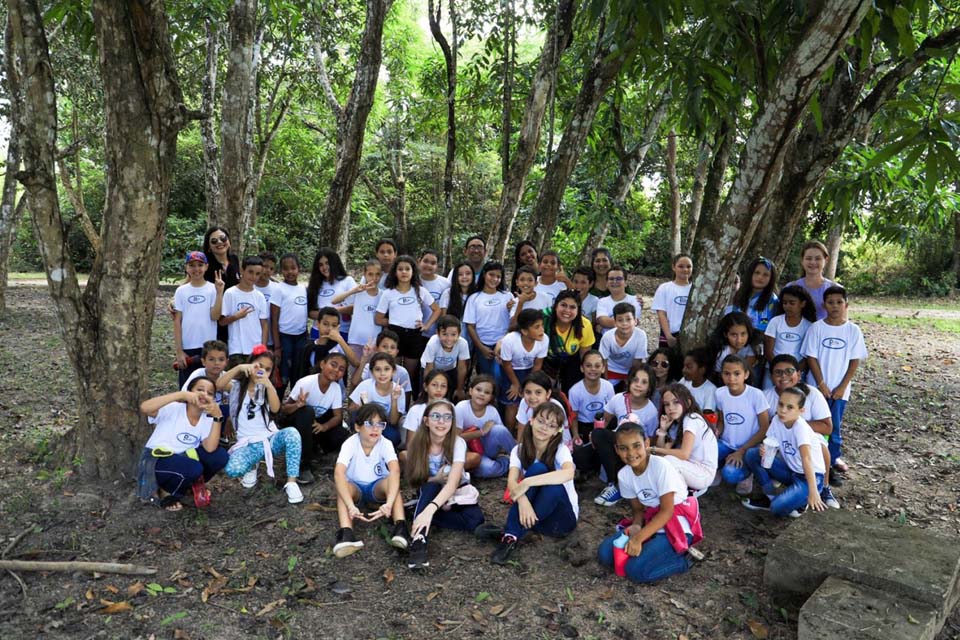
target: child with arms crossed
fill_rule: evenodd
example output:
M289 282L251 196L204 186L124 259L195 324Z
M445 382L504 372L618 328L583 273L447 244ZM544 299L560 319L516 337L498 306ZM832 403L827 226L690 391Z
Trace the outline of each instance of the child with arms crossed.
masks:
M449 395L456 400L463 397L470 360L469 346L466 340L461 337L461 324L459 319L450 315L442 315L437 323L437 333L428 340L420 361L425 377L432 371L436 370L442 372L447 378Z
M604 333L600 340L599 350L607 365L607 377L615 386L619 386L631 369L644 362L647 356L647 338L645 332L636 326L637 317L634 305L624 302L620 302L613 306L612 313L615 329Z

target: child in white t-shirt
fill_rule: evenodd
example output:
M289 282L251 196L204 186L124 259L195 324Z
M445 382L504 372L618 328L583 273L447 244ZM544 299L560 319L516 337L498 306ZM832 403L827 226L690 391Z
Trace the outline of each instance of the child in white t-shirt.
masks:
M511 327L515 324L519 314L524 310L540 310L552 307L552 299L549 294L537 290L537 273L532 267L524 265L518 269L515 278L517 303L513 311L513 319L511 323Z
M571 425L571 434L574 446L578 447L588 442L598 415L602 416L604 408L615 395L613 385L603 377L606 365L604 359L597 350L590 349L584 355L581 361L581 368L584 378L571 387L568 397L572 409L577 415L577 421Z
M535 289L538 293L546 295L549 300L548 306L552 307L557 295L562 291L572 288L572 284L563 271L558 252L551 250L547 250L540 255L539 262L540 272Z
M264 297L255 287L263 268L261 259L255 255L243 259L239 283L225 291L219 325L228 327L228 349L230 357L247 356L251 353L254 345L267 343L269 308Z
M217 322L220 317L224 291L224 283L219 272L215 276L214 284L204 279L208 265L206 255L199 250L186 253L185 266L188 282L178 287L175 293L173 303L173 333L176 358L175 365L179 373L178 385L182 387L192 372L200 367L199 359L205 342L215 340L217 336Z
M300 270L299 257L294 253L286 253L280 257L280 267L283 281L277 285L276 294L270 299L271 311L271 328L275 353L279 352L281 379L284 387L289 383L302 377L300 366L303 351L306 346L308 338L307 328L308 320L307 294L306 287L298 282Z
M599 350L607 364L607 377L615 386L619 386L631 370L645 361L647 357L647 340L646 333L636 326L636 306L626 302L620 302L613 306L611 311L615 325L615 331L606 331L600 339Z
M393 517L389 542L392 546L407 550L409 538L400 488L400 468L393 444L383 436L387 418L381 406L373 403L363 405L357 412L355 422L355 433L344 442L337 459L334 472L334 479L337 495L337 509L339 526L333 550L335 556L339 558L345 557L363 548L363 542L355 538L353 527L354 519L370 523L384 517ZM380 504L379 509L365 514L359 510L357 503Z
M580 307L582 315L587 318L591 323L595 323L596 314L599 298L590 292L595 282L595 275L592 268L584 266L580 266L572 273L572 288L577 291L580 301Z
M461 335L461 324L459 319L451 315L442 315L437 323L437 333L429 338L421 358L421 365L425 377L433 370L442 371L447 378L450 397L457 399L464 397L464 390L470 362L469 344Z
M748 450L758 445L764 438L769 422L767 401L761 390L747 384L750 374L748 364L739 356L729 355L723 360L721 374L725 386L718 389L716 394L718 446L718 462L722 467L721 476L725 482L737 485L737 493L748 496L753 486L749 469L743 464L743 458Z
M649 450L653 454L662 454L680 473L689 489L698 492L705 492L713 481L716 474L718 461L718 447L715 435L701 414L700 410L687 387L679 383L673 383L662 392L660 424L658 428L656 445Z
M749 450L744 460L759 483L764 495L759 498L743 500L743 505L752 510L770 510L773 515L799 517L801 510L807 507L814 511L822 511L827 508L820 496L823 485L825 466L821 451L821 439L801 416L806 399L803 391L795 386L781 392L778 401L777 414L771 423L766 437L779 443L775 458L769 467L763 465L763 459L766 453L766 440L757 447ZM773 484L774 478L786 487L778 494Z
M672 269L674 273L673 281L663 283L657 288L651 307L657 314L660 331L659 345L674 348L676 345L691 288L691 279L693 271L693 264L692 259L689 255L681 253L674 256L672 263Z
M419 274L422 287L428 291L438 306L444 294L451 286L450 280L437 274L437 269L440 258L436 250L427 248L421 252L418 262ZM436 334L439 326L435 324L423 332L424 336L428 338ZM430 318L431 312L425 311L421 322L426 323Z
M709 351L702 347L697 347L688 351L684 358L682 371L683 377L680 382L689 389L702 412L714 412L716 408L715 394L718 388L707 378L711 363Z
M279 283L275 282L272 278L275 271L277 259L274 253L266 251L258 255L263 263L262 268L255 287L263 296L268 306L268 311L272 307L271 302L279 292ZM268 325L267 340L265 344L273 351L279 351L281 348L279 343L275 343L273 333L270 327L272 312L270 312L271 317L268 317Z
M500 389L499 400L504 408L504 423L510 429L515 431L517 411L521 398L521 387L531 372L540 370L548 349L548 340L545 336L543 316L541 310L523 309L516 319L517 330L507 334L499 344L499 354L505 381L509 386Z
M805 371L806 367L805 357L802 352L803 342L809 327L817 320L815 304L806 289L797 285L789 285L780 292L780 303L783 313L772 318L765 329L763 354L769 366L777 355L788 354L797 359ZM773 388L774 382L768 375L763 382L764 389Z
M475 465L469 464L467 468L481 478L494 478L506 475L508 467L508 455L516 443L510 432L503 424L495 403L495 383L491 375L478 374L471 378L468 393L469 398L456 404L457 422L471 451L476 452L480 456Z
M406 409L406 397L401 386L392 380L396 369L395 360L390 355L383 353L376 353L370 360L370 368L371 378L363 381L352 391L349 397L349 410L356 413L362 405L373 403L380 406L386 418L387 423L382 430L384 436L395 446L399 446L401 439L400 429L402 417Z
M610 295L600 299L596 311L596 323L601 329L601 333L605 334L616 326L615 315L615 307L624 304L629 305L633 312L635 324L640 317L642 309L642 302L640 296L631 296L626 293L626 272L622 267L615 265L609 270L607 279Z
M347 337L347 342L357 358L361 357L364 346L375 341L381 331L381 327L375 323L376 310L379 303L381 292L379 285L381 272L380 261L371 258L364 266L364 273L361 283L334 296L331 301L333 305L341 305L343 313L351 314L351 321Z

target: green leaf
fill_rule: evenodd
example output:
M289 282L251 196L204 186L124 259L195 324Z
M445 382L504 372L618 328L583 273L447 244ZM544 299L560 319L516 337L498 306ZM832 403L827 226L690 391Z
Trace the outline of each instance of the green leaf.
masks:
M894 179L894 182L898 182L909 173L925 149L922 145L918 145L913 148L901 165L901 169Z
M68 596L67 598L60 602L55 605L55 609L60 610L66 609L73 604L75 600L72 596Z
M812 115L814 119L816 128L819 133L823 133L823 124L822 115L819 103L819 92L815 92L811 98L809 105Z
M186 617L189 614L185 611L180 611L165 618L160 622L161 626L165 626L182 619Z
M288 559L287 569L288 573L293 571L296 566L298 562L298 556L290 556Z
M912 53L916 48L916 43L910 22L910 11L901 5L897 5L892 14L892 20L898 36L898 41L901 51L901 55L906 56Z
M483 602L488 599L492 595L488 592L484 591L477 594L475 598L475 602L479 604Z
M864 170L868 171L882 164L915 141L914 135L909 137L905 136L895 142L888 145L875 154L865 165Z

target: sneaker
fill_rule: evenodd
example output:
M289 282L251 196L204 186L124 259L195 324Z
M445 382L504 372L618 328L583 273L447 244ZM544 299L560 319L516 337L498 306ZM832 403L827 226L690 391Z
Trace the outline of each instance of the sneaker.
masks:
M352 554L364 547L363 542L355 539L353 528L346 527L338 530L336 536L336 542L333 548L334 555L338 558L343 558Z
M615 506L621 499L621 495L616 484L611 483L593 500L598 505L610 507Z
M509 534L504 534L499 544L491 556L491 562L498 565L507 565L513 552L517 546L517 538Z
M474 535L478 540L487 541L499 541L502 536L502 530L500 526L488 523L484 523L477 526L474 530Z
M388 543L397 548L406 550L409 545L409 532L407 526L406 520L397 520L394 524L391 537Z
M312 484L316 481L313 474L309 468L302 468L299 475L297 479L297 483L303 485L307 485Z
M800 518L803 513L806 509L806 507L805 507L801 510L796 510L796 509L787 514L788 517L796 519L796 518Z
M250 489L256 486L258 480L257 475L257 468L255 467L243 475L240 482L242 487L246 489Z
M835 487L842 487L844 483L844 478L843 474L836 469L832 469L829 476L829 480L828 485Z
M837 509L842 508L839 502L833 494L829 486L825 486L821 492L820 496L822 501L830 508Z
M429 567L429 561L427 555L427 539L421 534L417 534L410 543L408 555L408 568L413 569L417 569Z
M742 501L743 506L751 510L758 510L769 511L771 506L771 501L769 497L765 495L761 495L760 497L751 498L747 498Z
M737 483L735 490L738 495L745 496L750 496L753 491L753 477L752 475Z
M287 482L284 486L284 490L287 496L288 502L290 504L296 504L300 503L305 499L297 483L295 482Z
M849 471L849 466L842 458L838 457L833 462L833 468L837 471L844 473Z

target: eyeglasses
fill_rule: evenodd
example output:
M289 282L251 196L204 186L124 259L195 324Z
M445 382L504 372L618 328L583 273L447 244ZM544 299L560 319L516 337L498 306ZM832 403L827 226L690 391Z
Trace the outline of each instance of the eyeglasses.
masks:
M209 242L211 245L216 244L224 244L228 242L228 237L225 235L217 237L210 237Z
M385 421L375 421L377 422L363 421L362 426L369 428L377 428L382 430L386 428L387 424Z
M608 277L608 282L622 282L626 279L623 277Z
M453 418L453 414L449 413L445 413L431 412L428 416L430 419L439 422L452 422Z
M467 246L467 250L474 251L480 251L484 250L485 246L486 245L480 244L473 244Z
M772 371L772 375L776 377L784 377L791 376L797 372L797 369L793 368L785 368L781 369L777 369Z
M649 364L654 367L662 368L666 368L670 367L669 362L661 361L654 361Z

